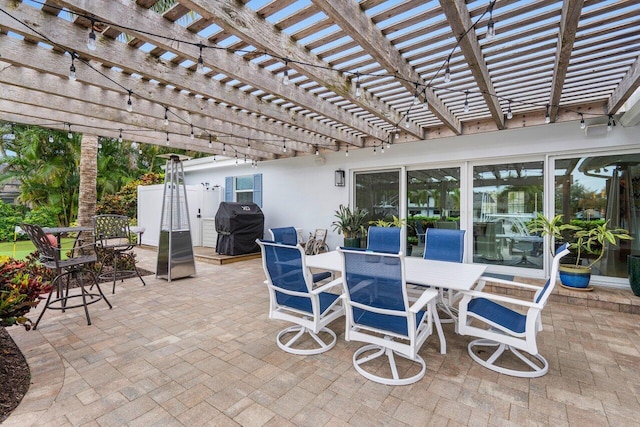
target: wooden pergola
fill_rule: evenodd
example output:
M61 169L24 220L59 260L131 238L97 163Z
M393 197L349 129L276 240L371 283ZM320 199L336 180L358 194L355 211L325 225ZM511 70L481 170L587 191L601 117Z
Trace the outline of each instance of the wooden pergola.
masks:
M477 0L175 0L158 12L155 0L0 0L0 120L67 130L218 154L239 154L255 161L400 143L564 121L589 120L597 116L618 120L626 102L640 84L640 1L636 0ZM96 38L95 51L87 45L91 28ZM76 81L68 77L73 62ZM196 72L201 57L204 73Z

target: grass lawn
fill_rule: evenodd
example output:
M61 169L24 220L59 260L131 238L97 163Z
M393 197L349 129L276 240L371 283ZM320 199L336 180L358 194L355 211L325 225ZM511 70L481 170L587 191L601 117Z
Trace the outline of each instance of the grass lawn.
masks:
M26 258L27 256L35 250L34 246L30 240L16 241L14 247L14 242L4 242L0 243L0 255L7 255L19 260ZM63 254L68 250L72 248L75 238L63 238L61 242L63 250Z

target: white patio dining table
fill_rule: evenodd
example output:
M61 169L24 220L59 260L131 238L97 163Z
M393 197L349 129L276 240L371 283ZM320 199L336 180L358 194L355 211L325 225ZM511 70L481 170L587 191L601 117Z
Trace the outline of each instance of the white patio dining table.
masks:
M404 257L406 282L414 285L427 286L458 291L469 291L484 273L486 269L485 265L428 260L416 257ZM307 267L333 271L342 271L342 260L339 251L331 251L315 255L306 256L305 260ZM436 326L441 345L441 354L446 354L446 341L438 318Z

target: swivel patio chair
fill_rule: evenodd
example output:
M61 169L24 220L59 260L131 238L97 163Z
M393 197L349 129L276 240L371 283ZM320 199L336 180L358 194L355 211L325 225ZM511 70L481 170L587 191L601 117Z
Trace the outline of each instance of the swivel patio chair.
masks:
M112 293L115 293L115 286L117 281L136 276L141 280L144 286L147 286L136 265L133 249L135 245L131 240L131 235L128 217L121 215L106 214L104 215L98 215L93 217L95 243L96 251L100 259L100 270L97 275L101 279L108 279L113 281Z
M99 285L98 280L93 268L97 259L95 254L77 256L62 260L56 240L45 233L39 225L22 224L22 229L30 238L39 254L41 264L50 271L53 278L51 282L52 287L42 311L33 327L35 330L47 309L66 311L68 309L84 307L87 324L92 325L87 305L95 303L103 299L111 310L112 306L104 295ZM99 293L92 293L86 289L85 280L85 275L89 276ZM69 294L72 277L76 280L80 293ZM68 303L75 300L79 298L83 301L75 304ZM51 299L55 291L56 297ZM80 249L79 246L73 249Z
M301 355L310 355L322 353L332 348L336 342L336 334L326 326L345 313L338 293L327 292L333 288L341 289L341 278L315 288L311 274L306 266L304 250L300 245L292 246L264 240L257 240L262 252L262 261L270 297L269 318L283 320L296 324L279 332L276 339L278 347L289 353ZM331 337L324 341L320 334Z
M397 227L385 227L371 226L368 230L367 252L368 251L387 253L399 253L401 248L401 228Z
M279 228L270 228L269 231L272 237L273 241L286 245L291 245L295 246L299 243L297 230L293 227L281 227ZM313 273L313 282L316 283L332 277L332 273L327 271Z
M438 321L435 304L437 295L437 290L424 288L415 302L410 307L405 278L404 257L400 254L380 253L342 249L338 249L343 257L344 298L346 321L345 340L350 341L357 341L368 343L353 354L353 363L355 370L369 380L388 385L405 385L414 383L422 378L426 371L426 363L418 352L433 330L433 323ZM406 360L399 367L396 361L396 355ZM387 360L375 360L385 355Z
M513 376L531 378L542 376L548 372L549 365L546 359L539 353L537 343L537 333L542 330L541 314L555 285L560 259L569 253L568 245L564 244L556 252L553 262L550 276L545 285L542 287L494 278L481 278L477 289L466 293L460 302L459 313L458 334L480 337L469 343L468 350L470 357L479 364L494 371ZM513 288L529 290L534 292L533 301L519 299L502 294L483 292L486 280ZM496 347L494 352L487 351L487 347ZM482 322L482 326L473 325L474 322ZM516 357L507 357L510 353ZM485 353L489 357L480 357ZM512 308L517 306L519 310Z
M465 230L449 229L430 228L426 230L425 247L423 258L432 260L462 263L464 255L464 242ZM459 296L459 294L454 294L452 290L448 289L439 288L439 308L449 316L449 319L442 319L441 323L456 322L454 303Z

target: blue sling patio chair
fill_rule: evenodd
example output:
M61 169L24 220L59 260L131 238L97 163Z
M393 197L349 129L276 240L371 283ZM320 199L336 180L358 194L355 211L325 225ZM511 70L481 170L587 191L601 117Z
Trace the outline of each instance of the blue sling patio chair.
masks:
M312 276L305 264L305 256L303 248L299 245L285 245L271 241L257 240L262 252L262 261L270 297L269 318L283 320L296 324L279 332L276 339L278 346L283 350L292 354L305 355L319 354L332 348L336 341L336 335L327 325L344 314L340 294L328 292L334 287L338 293L341 289L342 281L338 279L314 288ZM328 341L323 340L320 334L329 335Z
M386 253L400 253L401 228L397 227L387 227L371 226L368 230L367 251L370 251Z
M357 341L368 343L353 354L353 363L355 370L369 380L387 385L405 385L414 383L422 378L426 371L426 363L418 353L423 344L433 331L433 323L438 321L435 305L437 290L423 288L420 296L410 306L405 278L404 257L400 254L379 253L339 248L343 261L342 275L343 279L346 327L345 336L346 341ZM396 356L402 358L400 366L396 361ZM380 357L386 356L386 362Z
M297 230L293 227L280 227L278 228L270 228L269 231L272 237L272 240L279 243L287 245L298 245L298 235ZM313 273L313 282L316 283L332 277L332 273L328 271L319 272Z
M423 255L424 259L462 263L464 255L464 242L465 230L449 229L427 228L425 236L425 247ZM441 319L441 323L448 323L455 322L456 318L454 304L455 300L459 298L459 294L455 294L449 289L445 289L439 288L439 308L449 316L449 319Z
M557 249L552 265L551 274L543 287L493 278L481 278L477 289L466 293L460 302L459 311L458 334L479 337L468 344L469 355L474 361L487 368L497 372L513 376L530 378L539 377L547 373L549 365L546 359L539 353L537 343L537 333L542 330L541 314L556 283L560 259L569 253L568 243ZM483 292L486 280L505 286L533 291L534 295L532 300L521 300L508 295ZM496 351L486 351L487 347L496 347ZM506 357L509 352L517 357ZM489 357L480 357L486 353ZM479 327L478 322L484 324Z

